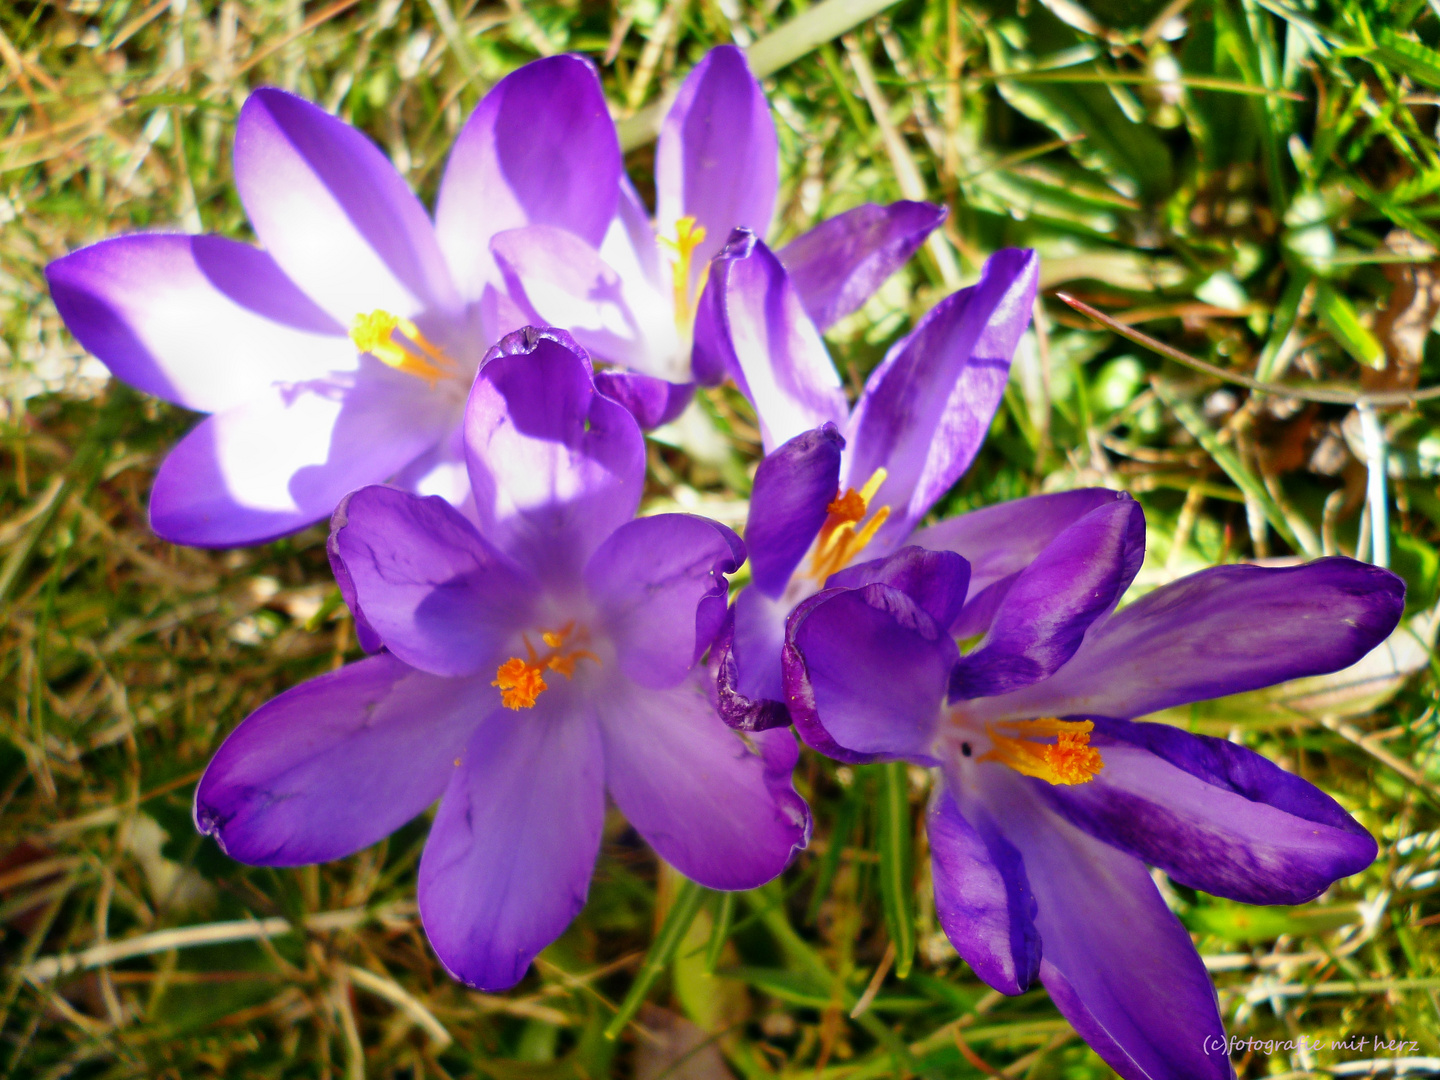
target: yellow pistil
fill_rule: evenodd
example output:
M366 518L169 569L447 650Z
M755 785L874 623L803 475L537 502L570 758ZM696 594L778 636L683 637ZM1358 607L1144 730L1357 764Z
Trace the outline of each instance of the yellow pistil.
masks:
M703 274L692 294L689 283L694 250L706 239L707 231L705 227L697 224L694 216L686 216L678 219L675 224L676 236L674 240L661 236L660 241L672 254L673 299L676 325L683 335L689 334L704 281Z
M1104 766L1100 752L1089 744L1089 734L1095 725L1089 721L1062 721L1056 718L1041 718L985 725L993 744L993 748L975 760L1000 762L1027 776L1039 778L1053 785L1074 785L1089 782ZM1032 738L1054 736L1054 743L1036 743ZM1009 729L1015 737L1000 734L996 728Z
M582 649L563 650L565 643L575 628L572 621L557 631L546 631L541 634L542 642L552 650L542 657L537 653L527 636L522 635L528 658L511 657L499 666L496 679L491 683L502 691L502 706L515 710L534 707L537 697L547 688L543 675L544 670L554 670L569 680L573 675L576 662L581 659L589 659L599 663L599 658L592 652Z
M415 323L378 309L366 314L357 315L351 324L350 337L359 351L369 353L386 365L410 375L424 379L433 387L440 379L459 374L458 365L421 333Z
M850 488L827 505L828 516L818 535L811 561L810 576L822 583L832 574L844 568L865 548L888 518L891 507L882 505L857 533L857 527L869 511L869 504L887 477L887 470L878 468L858 493Z

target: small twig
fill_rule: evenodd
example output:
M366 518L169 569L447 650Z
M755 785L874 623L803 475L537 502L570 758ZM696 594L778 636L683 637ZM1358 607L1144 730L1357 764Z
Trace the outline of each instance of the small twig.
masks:
M356 985L390 1002L408 1016L429 1035L437 1050L447 1048L454 1039L440 1021L416 998L392 980L363 968L352 965L347 968L350 980Z
M857 1019L868 1010L878 993L896 957L896 950L893 940L887 946L880 963L865 990L849 1014L851 1019Z

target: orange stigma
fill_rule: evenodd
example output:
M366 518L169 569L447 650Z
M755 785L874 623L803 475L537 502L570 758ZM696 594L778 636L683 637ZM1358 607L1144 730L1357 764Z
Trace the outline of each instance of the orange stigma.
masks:
M386 365L410 375L424 379L433 388L440 379L459 374L459 367L443 351L428 340L411 321L378 309L366 314L357 315L351 324L350 337L359 351L368 353Z
M821 583L846 566L866 547L891 514L889 506L880 506L866 524L857 533L857 526L869 511L870 503L887 477L887 470L879 467L860 490L848 489L827 505L828 515L818 535L811 561L810 576Z
M1008 766L1024 775L1039 778L1053 785L1074 785L1089 782L1104 766L1100 753L1089 744L1089 734L1095 725L1090 721L1063 721L1052 717L984 725L994 747L976 761L995 761ZM1032 738L1054 736L1055 743L1036 743ZM996 727L1010 729L1015 737L999 734Z
M552 650L544 656L537 654L528 637L522 635L528 658L511 657L499 666L496 679L490 684L501 689L502 706L514 710L533 707L538 697L547 687L543 675L544 670L554 670L569 680L573 675L576 662L581 659L589 659L599 664L599 658L592 652L583 649L563 650L563 646L575 628L572 621L557 631L546 631L541 633L542 641Z
M704 280L703 274L692 295L689 283L694 251L706 239L707 231L705 227L697 224L694 216L686 216L678 219L675 224L676 236L674 240L662 236L659 241L673 254L672 273L674 308L676 325L684 335L689 333Z

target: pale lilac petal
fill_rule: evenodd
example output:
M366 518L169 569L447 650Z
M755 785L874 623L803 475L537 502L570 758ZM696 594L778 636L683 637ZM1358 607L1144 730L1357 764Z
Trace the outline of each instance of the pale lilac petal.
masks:
M527 329L507 338L491 352L472 389L464 420L467 457L482 533L508 555L550 580L579 574L589 556L610 533L635 516L646 472L644 440L634 419L622 406L595 392L586 355L563 332Z
M209 764L196 790L195 819L198 830L215 838L230 857L253 865L291 866L339 859L380 840L425 809L444 789L454 769L453 762L469 738L489 699L493 708L498 695L480 679L445 679L417 671L382 653L298 685L255 711L226 739Z
M929 234L945 220L947 208L928 203L903 201L885 205L863 204L820 223L776 253L792 277L806 310L822 332L841 318L859 309L880 286L919 249Z
M1049 677L1073 657L1090 625L1116 605L1143 563L1145 547L1145 517L1138 503L1127 496L1096 509L1060 534L1038 557L1011 582L978 646L959 661L951 676L949 695L953 701L1007 693Z
M155 478L150 505L151 525L160 536L172 542L201 547L243 546L267 541L328 517L345 494L363 485L385 481L444 436L455 418L456 406L421 382L366 359L359 374L343 385L335 381L274 387L243 405L207 418L170 451Z
M856 589L828 590L801 603L790 618L782 660L786 701L796 729L808 745L830 757L849 762L901 759L932 764L931 750L949 673L958 656L955 644L909 596L894 587L876 583Z
M596 696L605 750L607 787L624 815L661 857L690 879L713 889L735 890L755 888L777 876L810 837L809 809L791 785L791 774L799 754L793 736L782 730L749 735L755 749L717 717L698 675L666 690L649 690L617 681L609 692Z
M973 703L979 719L1070 714L1132 718L1164 708L1259 688L1291 679L1338 670L1358 660L1393 631L1403 608L1404 583L1388 571L1338 556L1287 569L1237 565L1209 568L1151 592L1093 627L1073 659L1050 678L1014 693Z
M539 585L491 546L459 512L439 497L422 497L388 487L370 486L348 494L335 512L328 549L333 563L340 563L353 598L352 610L363 613L363 620L390 652L412 667L440 676L464 676L494 670L530 619Z
M662 264L661 252L647 208L634 186L622 170L620 177L619 196L616 214L599 247L601 257L626 281L646 282L657 297L673 286L667 265Z
M942 629L952 624L964 603L969 577L969 567L964 559L950 552L936 552L913 546L908 546L887 557L855 565L830 576L826 588L857 588L874 583L889 585L902 591Z
M632 415L643 430L650 430L670 422L678 417L694 397L695 383L675 383L636 372L613 370L597 371L594 376L595 386L601 393L623 405Z
M1224 740L1194 735L1166 725L1099 719L1091 741L1101 752L1105 766L1091 783L1048 789L1054 808L1091 835L1160 868L1181 884L1249 904L1300 904L1314 898L1336 880L1363 870L1376 858L1377 846L1371 836L1325 793L1246 748Z
M455 140L440 187L436 210L436 232L460 291L466 298L477 298L493 277L488 245L495 232L531 224L551 225L566 229L593 245L599 245L616 212L621 163L618 140L593 63L577 54L537 59L505 77L485 95Z
M715 682L718 711L726 723L737 730L761 731L790 724L789 711L784 702L781 656L785 638L785 623L791 606L783 600L770 598L758 589L748 587L741 590L716 635L709 658L709 667Z
M584 570L588 593L599 609L600 620L616 650L620 669L631 681L650 688L674 686L683 681L712 641L725 615L728 583L724 575L734 572L745 558L745 547L731 530L699 515L668 514L635 519L619 527L597 549Z
M765 456L755 474L745 535L752 567L753 587L772 597L779 597L828 516L827 506L838 496L838 480L844 441L833 423L799 434Z
M663 123L656 148L657 229L662 236L674 237L676 220L692 216L706 231L706 238L694 251L688 285L692 295L708 262L723 247L733 228L746 227L763 236L768 230L778 187L778 144L765 95L749 69L743 52L732 45L713 48L686 78Z
M148 234L114 237L49 263L46 274L54 301L69 330L121 380L138 389L195 410L213 413L245 402L277 380L300 381L355 368L358 357L343 327L300 292L264 251L220 237Z
M236 187L258 238L284 272L317 304L348 329L355 316L380 308L402 317L413 317L425 310L455 312L460 304L427 213L384 154L360 132L305 100L274 88L252 92L242 109L236 127L234 166Z
M1013 353L1030 318L1038 279L1038 256L1031 250L1006 249L993 255L984 266L980 282L941 301L905 339L895 345L869 379L845 435L850 445L845 483L858 489L879 467L889 473L875 499L893 509L877 538L879 545L902 543L936 500L950 488L970 464L986 434L1004 390Z
M1040 976L1058 1008L1099 1055L1126 1080L1224 1080L1232 1076L1215 991L1187 932L1163 901L1142 862L1085 834L1045 806L1038 789L1045 783L1025 778L1000 765L962 763L960 783L980 793L1005 837L1020 851L1036 903L1042 954Z
M1011 996L1025 992L1037 976L1040 960L1040 939L1034 924L1036 905L1019 852L1006 840L984 807L972 800L963 814L948 787L938 795L927 815L927 833L932 862L936 916L948 939L979 977L992 987Z
M462 753L441 802L419 866L418 899L423 926L436 953L451 976L478 989L497 992L518 983L537 954L560 935L584 905L599 846L604 815L603 753L594 713L576 684L556 679L531 710L494 709L481 724Z
M717 308L723 321L719 329L735 359L737 383L756 408L766 454L797 435L830 422L842 427L850 414L842 383L816 328L802 308L799 296L780 262L766 246L752 236L739 231L710 269Z

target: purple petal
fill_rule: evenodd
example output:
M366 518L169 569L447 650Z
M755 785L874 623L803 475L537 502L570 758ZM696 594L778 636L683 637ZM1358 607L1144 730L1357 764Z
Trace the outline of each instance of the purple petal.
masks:
M345 494L361 486L385 481L442 438L454 420L455 405L419 380L365 359L361 372L345 385L329 382L274 387L243 405L208 417L171 450L156 476L150 502L151 525L161 537L175 543L206 547L242 546L271 540L328 517Z
M986 983L1005 994L1017 995L1027 991L1039 971L1040 941L1034 923L1036 905L1019 852L1005 839L982 805L966 806L970 820L962 813L949 789L943 789L927 815L927 832L932 861L936 915L945 933L962 957Z
M923 202L902 201L886 205L864 204L822 222L778 251L815 325L823 332L841 318L859 309L878 288L918 250L930 233L945 220L947 208Z
M471 523L440 497L421 497L391 488L372 485L349 494L337 509L328 546L333 562L340 562L364 622L394 655L410 666L440 676L467 676L494 669L531 615L538 585L482 538Z
M695 383L675 383L635 372L613 370L597 371L594 376L595 386L601 393L623 405L635 418L642 430L651 430L677 418L693 398Z
M70 331L120 379L138 389L197 411L214 412L243 403L277 380L297 381L355 368L357 356L344 328L300 292L264 251L220 237L147 234L115 237L49 263L46 274L56 306Z
M1006 248L987 260L978 284L947 297L922 319L913 332L893 347L868 381L846 434L851 446L845 483L858 488L881 466L890 473L877 494L878 502L894 509L876 541L898 546L906 538L934 502L949 489L969 465L984 438L1003 393L1013 352L1031 316L1038 279L1039 257L1032 251Z
M733 228L746 227L763 236L768 231L778 187L778 143L763 91L749 69L742 51L732 45L713 48L686 78L662 125L656 149L657 228L661 235L673 237L678 218L692 216L708 235L693 253L688 284L692 294L708 262L723 247Z
M726 723L737 730L753 732L790 725L790 715L785 703L780 659L785 637L785 622L791 606L784 601L770 598L756 588L748 587L741 590L722 623L711 648L709 667L715 682L717 710Z
M519 712L499 708L490 713L470 740L444 794L419 866L418 900L424 928L440 960L455 978L481 990L504 990L521 980L534 957L557 937L583 907L600 842L604 813L603 752L596 720L578 685L555 679L533 708Z
M436 211L436 231L458 285L466 298L476 298L491 279L490 238L499 231L531 224L553 225L568 230L595 246L601 242L617 209L621 160L618 140L593 63L575 54L535 60L505 77L485 95L457 137L441 182Z
M619 685L597 700L605 749L607 786L623 813L658 854L687 877L715 890L752 889L776 877L809 838L809 809L793 788L790 777L799 754L793 736L783 730L750 735L754 748L722 722L709 703L699 676L664 691Z
M617 651L620 668L632 681L649 688L673 686L681 682L709 646L725 615L728 584L724 575L733 572L745 559L745 547L731 530L700 516L668 514L636 519L621 526L600 545L585 568L586 584Z
M951 676L949 695L952 701L1009 693L1050 676L1073 657L1090 625L1114 607L1139 570L1145 551L1145 520L1139 504L1127 496L1096 509L1060 534L1008 587L979 646L960 660Z
M196 791L195 820L200 832L213 836L230 857L253 865L291 866L339 859L378 841L421 812L440 795L454 770L452 761L465 745L487 700L493 702L497 694L480 679L445 679L417 671L382 653L302 683L253 712L222 744L207 768Z
M1187 932L1166 906L1142 862L1088 836L1044 806L1037 784L1001 766L967 764L961 768L966 785L981 794L999 828L1020 853L1035 897L1042 952L1040 976L1057 1007L1100 1056L1126 1080L1224 1080L1232 1076L1215 991Z
M410 318L424 310L457 311L460 303L426 211L382 152L360 132L299 97L269 88L255 91L245 102L237 122L234 161L235 183L256 234L283 271L322 308L347 328L355 315L381 309Z
M1358 660L1393 631L1403 608L1404 583L1388 571L1338 556L1287 569L1235 564L1203 570L1150 593L1093 627L1075 657L1052 677L1012 694L975 703L977 719L1015 716L1081 715L1131 718L1169 707L1264 687L1295 678L1338 670Z
M746 529L747 546L752 566L754 587L772 597L779 597L826 519L828 505L837 497L841 457L844 441L834 423L799 434L765 456L755 474Z
M645 443L633 417L622 406L595 392L585 354L564 332L530 329L509 336L491 351L472 388L465 416L466 454L483 534L502 550L546 579L554 574L577 575L592 552L614 530L634 517L645 478Z
M789 621L782 661L786 699L796 729L809 746L831 757L849 762L901 759L934 764L930 753L949 672L957 657L956 645L910 597L894 587L876 583L856 589L829 590L799 604Z
M1338 879L1365 869L1377 856L1376 842L1337 803L1318 789L1242 746L1158 724L1098 719L1091 743L1100 749L1105 766L1091 783L1046 789L1056 809L1091 835L1160 868L1180 883L1248 904L1300 904L1312 899Z
M827 588L856 588L876 582L894 587L905 593L941 628L951 625L964 603L969 577L969 567L964 559L950 552L935 552L908 545L889 557L855 565L830 576L826 584Z
M710 269L721 323L717 330L734 356L736 383L755 406L767 455L795 436L830 422L842 427L850 415L842 384L815 326L804 311L797 293L780 262L763 243L739 231Z

